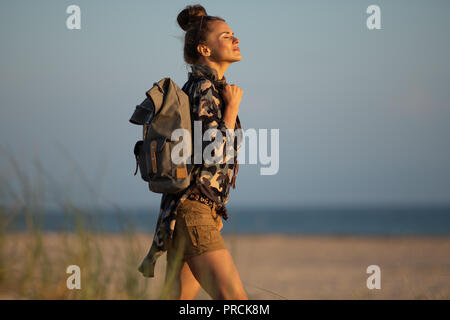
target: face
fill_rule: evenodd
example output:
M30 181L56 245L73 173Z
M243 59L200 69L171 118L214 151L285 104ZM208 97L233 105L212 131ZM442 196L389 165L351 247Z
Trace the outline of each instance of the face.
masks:
M210 58L217 62L228 62L230 63L238 61L242 59L238 44L240 43L239 39L234 36L234 34L228 24L222 21L215 21L211 23L211 28L212 30L209 34L206 40L206 46L201 46L201 51L203 55L208 54Z

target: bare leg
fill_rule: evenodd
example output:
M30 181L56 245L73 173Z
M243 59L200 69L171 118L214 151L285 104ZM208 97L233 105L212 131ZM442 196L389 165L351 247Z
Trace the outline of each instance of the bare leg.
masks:
M163 289L161 294L160 299L183 300L193 300L197 295L200 289L200 284L193 275L187 263L181 260L181 250L176 258L168 259L167 263L165 281Z
M187 263L185 262L184 261L180 274L180 283L181 291L179 296L179 300L194 300L198 293L200 289L200 284L196 279L192 273Z
M220 249L207 252L195 257L190 258L187 262L193 275L209 295L215 300L227 300L231 299L236 300L249 300L244 289L240 278L230 253L227 249Z

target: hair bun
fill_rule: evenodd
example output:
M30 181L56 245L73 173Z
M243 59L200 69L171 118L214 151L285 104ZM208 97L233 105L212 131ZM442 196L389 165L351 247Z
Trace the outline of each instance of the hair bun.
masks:
M206 16L207 14L205 8L199 4L195 5L189 5L178 14L177 21L180 27L185 31L189 30L202 16Z

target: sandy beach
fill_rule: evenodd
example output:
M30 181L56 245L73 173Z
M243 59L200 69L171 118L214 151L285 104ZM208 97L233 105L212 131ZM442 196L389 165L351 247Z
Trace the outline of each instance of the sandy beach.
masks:
M223 236L234 259L250 299L450 299L450 237L409 237L291 236L275 235ZM152 239L152 234L95 235L84 233L77 234L45 233L41 234L6 234L3 238L1 248L0 299L26 299L30 298L55 299L157 299L164 279L166 259L164 254L157 262L154 278L144 278L136 269L147 252ZM80 265L82 289L69 291L66 286L66 267L71 264ZM370 275L365 272L368 265L378 265L381 270L381 289L368 290L365 282ZM211 299L202 288L196 299Z

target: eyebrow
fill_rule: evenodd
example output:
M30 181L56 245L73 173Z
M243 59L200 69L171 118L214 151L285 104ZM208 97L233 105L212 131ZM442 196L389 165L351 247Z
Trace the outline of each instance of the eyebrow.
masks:
M229 33L231 32L223 32L221 33L220 34L220 35L225 34L231 34ZM231 33L233 35L234 37L234 33L235 32Z

